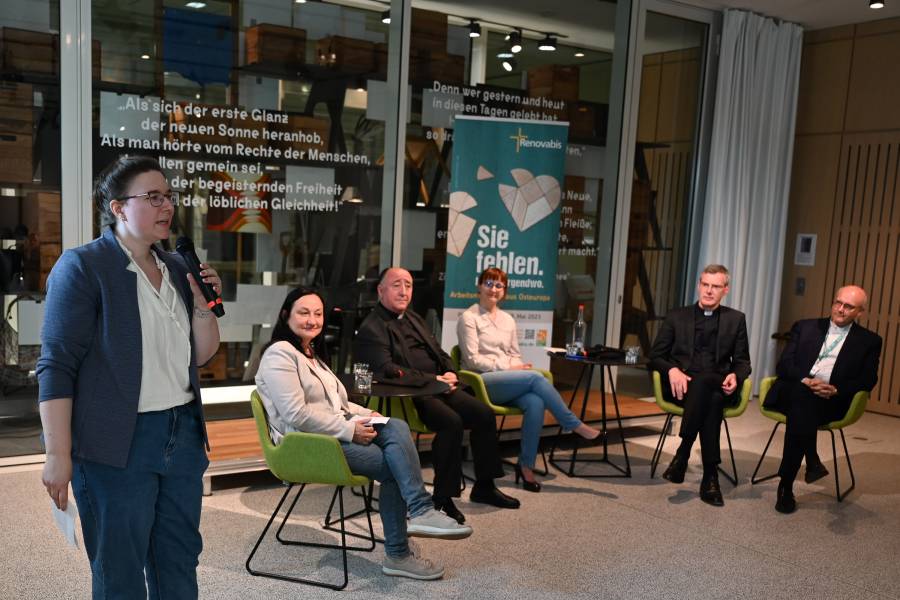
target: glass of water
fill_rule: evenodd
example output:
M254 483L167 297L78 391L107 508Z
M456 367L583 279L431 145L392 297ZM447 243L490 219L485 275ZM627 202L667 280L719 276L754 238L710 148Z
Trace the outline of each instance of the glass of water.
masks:
M641 354L641 346L629 346L625 348L625 364L637 364L638 361Z
M356 373L355 374L355 384L359 392L367 394L371 392L371 387L373 375L367 368Z

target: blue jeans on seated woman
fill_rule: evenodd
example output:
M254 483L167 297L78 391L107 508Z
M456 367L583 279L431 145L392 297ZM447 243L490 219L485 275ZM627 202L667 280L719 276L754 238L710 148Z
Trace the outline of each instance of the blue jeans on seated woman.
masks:
M566 404L552 384L539 372L531 370L507 370L481 373L492 404L515 406L523 411L523 415L519 461L522 466L533 468L536 460L540 434L543 427L545 410L549 410L564 430L572 431L582 423L568 408Z
M418 516L433 508L432 499L424 487L418 454L413 443L408 425L400 419L392 418L383 425L374 425L377 434L370 445L344 442L340 443L350 469L355 474L365 476L380 482L379 507L385 542L385 553L389 556L400 558L410 554L407 533L407 512L411 518Z

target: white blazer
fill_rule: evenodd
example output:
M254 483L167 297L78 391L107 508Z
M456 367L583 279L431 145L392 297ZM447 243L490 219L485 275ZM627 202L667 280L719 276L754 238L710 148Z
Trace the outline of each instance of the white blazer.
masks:
M346 442L352 441L355 428L354 423L347 420L346 414L368 416L373 412L359 405L349 402L345 388L329 368L319 360L314 368L309 359L288 342L280 341L270 346L263 355L255 378L257 389L269 418L270 432L274 443L278 444L285 433L297 431L330 435Z
M498 309L495 320L477 303L459 315L457 326L458 341L460 349L462 368L478 372L484 372L504 370L523 364L517 340L517 328L515 320L508 312Z

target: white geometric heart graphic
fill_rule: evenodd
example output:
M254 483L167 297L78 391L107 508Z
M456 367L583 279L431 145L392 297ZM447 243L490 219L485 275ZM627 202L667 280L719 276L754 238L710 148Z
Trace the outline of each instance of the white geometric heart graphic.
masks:
M513 186L503 184L499 184L499 195L520 231L524 231L551 214L559 206L561 198L561 191L559 183L556 178L548 175L542 175L535 177L528 171L524 169L514 169L510 171L517 185Z
M447 250L452 256L460 257L463 253L476 223L475 219L461 213L478 205L477 201L468 193L461 191L450 193L450 201L448 225L448 237Z

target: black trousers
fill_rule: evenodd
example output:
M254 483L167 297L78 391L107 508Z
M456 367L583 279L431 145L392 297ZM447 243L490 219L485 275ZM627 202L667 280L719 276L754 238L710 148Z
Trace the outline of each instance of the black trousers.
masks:
M703 372L687 372L691 379L688 383L688 388L682 403L675 400L675 404L681 404L684 409L679 435L684 441L683 447L688 451L682 458L687 460L691 446L699 433L703 465L711 466L721 463L720 448L720 434L723 409L727 401L730 402L733 396L726 397L721 388L724 376L717 373Z
M781 477L792 482L796 477L804 456L807 455L807 466L816 454L816 439L818 427L844 415L849 407L849 402L845 399L836 397L824 398L815 395L810 388L801 382L781 382L784 387L778 397L786 401L785 413L787 417L785 432L783 458L778 472Z
M464 429L469 429L476 480L481 481L502 477L504 473L498 446L495 415L489 407L465 391L458 389L450 394L417 398L413 400L422 422L436 434L432 443L432 457L435 473L433 495L439 499L460 496L461 482L462 442Z

